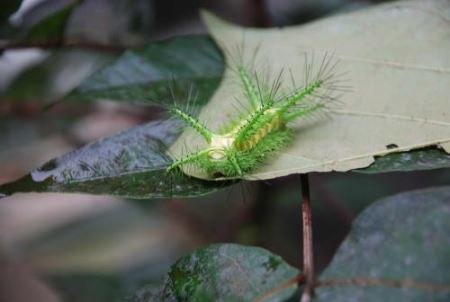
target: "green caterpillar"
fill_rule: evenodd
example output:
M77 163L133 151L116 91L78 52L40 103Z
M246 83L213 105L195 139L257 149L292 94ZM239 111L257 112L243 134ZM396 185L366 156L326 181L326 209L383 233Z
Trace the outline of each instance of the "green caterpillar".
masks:
M333 73L334 68L338 62L332 63L332 56L325 56L315 76L311 77L312 63L305 62L305 84L299 88L293 88L289 93L281 94L280 89L282 78L282 71L272 84L267 81L260 81L256 73L252 73L242 64L238 64L234 70L238 77L241 84L250 109L247 114L225 126L215 134L193 115L186 112L179 106L173 106L170 111L173 115L182 120L196 131L207 143L206 147L174 161L167 169L167 172L186 165L190 165L203 170L212 178L238 178L253 170L271 155L289 145L294 140L294 130L289 127L289 123L301 118L307 117L325 107L331 101L336 99L331 92L340 89Z

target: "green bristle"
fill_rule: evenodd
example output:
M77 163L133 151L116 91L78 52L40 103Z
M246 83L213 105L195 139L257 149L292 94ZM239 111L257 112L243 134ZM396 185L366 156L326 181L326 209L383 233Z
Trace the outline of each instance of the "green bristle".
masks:
M282 103L279 108L281 113L287 112L289 109L305 100L309 96L313 94L317 89L321 87L322 83L322 81L321 80L317 80L303 89L296 92L285 100Z
M236 134L236 142L240 142L246 139L250 136L254 129L258 127L258 124L262 123L263 116L267 111L268 109L272 108L274 104L273 101L269 101L271 102L267 102L257 110L253 113L252 112L249 116L242 125L241 125Z
M334 99L328 94L330 89L335 89L334 82L330 82L332 75L330 71L336 65L330 65L330 58L326 55L313 81L309 82L311 66L306 63L306 83L304 88L294 90L284 98L276 95L280 87L282 76L281 71L276 79L269 86L267 80L259 81L258 77L246 69L242 64L238 64L237 73L242 85L246 97L251 109L248 113L240 113L237 118L222 127L218 133L213 133L194 117L178 108L171 110L175 115L184 121L203 137L208 144L204 149L188 155L173 162L168 171L174 170L179 167L190 166L203 171L212 179L227 177L241 177L255 169L266 160L290 144L294 138L293 130L287 127L288 123L297 119L306 117L326 106L326 101ZM247 108L247 104L242 107Z
M253 108L257 108L260 104L260 98L258 95L256 87L253 82L252 78L251 77L247 71L242 65L237 68L238 72L238 73L243 85L245 93Z
M181 109L177 108L173 108L172 111L173 114L181 119L194 129L204 138L206 142L210 143L211 142L212 132L209 130L202 124L196 119L187 113L183 112Z

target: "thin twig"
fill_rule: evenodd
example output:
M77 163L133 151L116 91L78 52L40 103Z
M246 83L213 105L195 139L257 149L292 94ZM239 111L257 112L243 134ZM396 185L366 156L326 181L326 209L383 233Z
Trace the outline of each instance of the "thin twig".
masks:
M306 283L300 302L310 302L313 295L315 281L314 270L313 247L312 220L312 214L310 198L310 194L309 181L308 174L301 174L300 179L301 179L302 199L302 207L303 239L303 270L306 279Z
M73 40L53 40L31 41L10 41L0 40L0 52L2 51L14 49L38 48L45 49L88 49L101 51L108 52L119 53L129 48L137 47L140 45L130 45L126 46L122 45L114 45L95 42L91 41Z

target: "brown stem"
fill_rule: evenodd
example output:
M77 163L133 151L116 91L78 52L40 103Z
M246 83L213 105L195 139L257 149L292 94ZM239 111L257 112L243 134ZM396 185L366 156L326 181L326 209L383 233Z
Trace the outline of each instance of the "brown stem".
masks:
M303 240L303 271L306 278L306 282L304 290L300 302L310 302L313 294L315 280L314 271L313 246L312 221L312 214L310 198L310 194L309 181L308 174L301 174L302 204Z

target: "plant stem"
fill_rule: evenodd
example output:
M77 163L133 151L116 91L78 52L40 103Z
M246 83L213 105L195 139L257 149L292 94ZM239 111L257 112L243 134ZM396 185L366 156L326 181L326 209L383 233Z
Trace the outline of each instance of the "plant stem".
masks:
M136 47L140 45L133 45L123 46L107 44L100 43L88 41L76 40L53 40L31 41L10 41L0 40L0 52L3 51L13 49L39 48L44 49L87 49L101 51L106 52L119 53L126 50L127 48Z
M303 272L306 278L306 282L304 290L300 302L310 302L313 295L315 279L314 274L313 244L312 223L312 214L310 198L310 191L308 174L301 174L300 179L301 179L302 199L302 208L303 242Z

